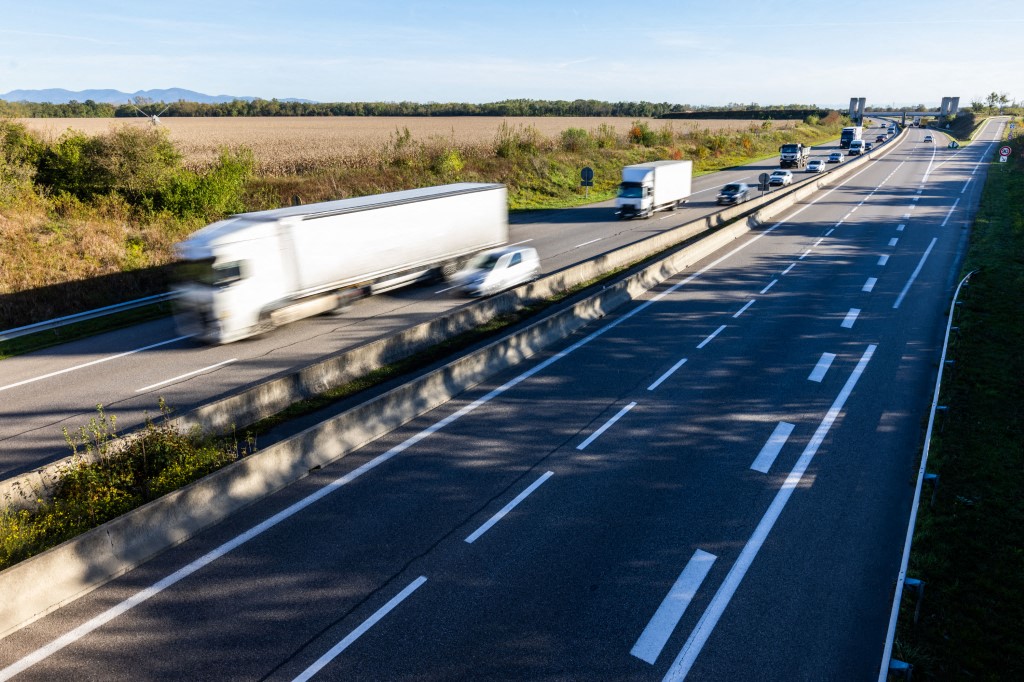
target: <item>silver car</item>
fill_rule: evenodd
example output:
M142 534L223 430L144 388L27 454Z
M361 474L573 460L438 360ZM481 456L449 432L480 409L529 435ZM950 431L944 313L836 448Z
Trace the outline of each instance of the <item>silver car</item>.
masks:
M529 247L513 246L482 252L469 261L466 266L452 277L456 290L474 297L492 295L536 279L540 272L539 258L536 249Z

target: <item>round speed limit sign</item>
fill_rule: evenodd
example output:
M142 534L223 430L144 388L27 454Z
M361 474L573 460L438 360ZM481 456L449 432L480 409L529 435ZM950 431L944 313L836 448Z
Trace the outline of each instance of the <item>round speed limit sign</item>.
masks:
M999 154L1002 156L1009 156L1012 150L1009 146L1004 146L999 149Z

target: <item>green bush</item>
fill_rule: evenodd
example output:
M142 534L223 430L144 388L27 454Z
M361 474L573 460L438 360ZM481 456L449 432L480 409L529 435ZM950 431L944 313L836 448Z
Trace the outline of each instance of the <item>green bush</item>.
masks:
M253 174L254 160L252 152L246 149L232 150L224 149L214 167L202 174L181 168L167 178L166 183L158 192L155 207L182 218L197 217L212 219L231 213L246 211L244 200L246 185Z
M596 142L585 129L577 128L568 128L560 133L559 144L562 150L569 152L582 152L596 147Z
M117 438L116 417L105 413L102 406L97 406L97 414L73 436L65 430L65 437L75 456L71 464L61 471L51 501L39 501L35 509L4 509L0 514L0 570L65 541L212 472L253 451L255 445L250 441L240 445L231 439L209 439L198 433L182 434L171 426L169 420L170 411L161 399L160 408L164 418L158 424L148 419L142 432L121 449L114 446Z

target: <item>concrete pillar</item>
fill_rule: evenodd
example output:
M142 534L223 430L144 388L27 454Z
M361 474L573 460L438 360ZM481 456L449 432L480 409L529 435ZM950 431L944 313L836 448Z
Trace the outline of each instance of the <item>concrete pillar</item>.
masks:
M959 97L951 97L949 112L947 112L951 115L957 114L959 107Z

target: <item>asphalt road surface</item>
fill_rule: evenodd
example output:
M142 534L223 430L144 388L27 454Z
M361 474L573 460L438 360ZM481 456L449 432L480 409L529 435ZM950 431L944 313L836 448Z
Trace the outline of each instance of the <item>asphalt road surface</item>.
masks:
M958 151L925 142L917 129L892 153L797 206L778 223L749 235L561 345L460 397L1 641L0 680L160 679L377 680L525 679L562 680L860 680L876 678L912 495L921 427L931 390L948 303L998 123L989 123L980 142Z
M262 336L223 346L207 346L179 334L170 318L0 361L0 481L71 454L61 433L64 427L73 433L95 416L97 403L116 416L122 432L142 425L147 413L157 415L159 397L180 412L279 374L292 371L345 348L357 346L427 320L467 303L467 299L454 296L445 284L437 283L364 299L340 316L325 315L288 325ZM545 272L553 272L718 210L714 200L721 185L735 180L756 184L758 175L778 166L775 158L744 167L694 179L692 197L684 209L658 213L646 220L617 221L612 202L572 209L533 212L514 216L510 227L511 243L529 243L538 249Z

